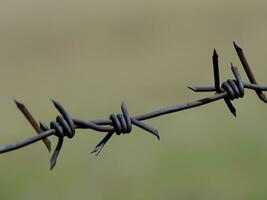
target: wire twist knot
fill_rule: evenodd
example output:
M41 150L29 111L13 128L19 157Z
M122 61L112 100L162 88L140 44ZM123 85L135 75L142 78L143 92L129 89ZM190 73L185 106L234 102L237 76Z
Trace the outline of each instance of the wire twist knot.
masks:
M67 115L61 116L63 115L59 115L58 117L57 115L56 121L52 121L50 124L50 128L53 129L55 129L55 135L58 137L62 137L62 138L66 136L69 138L72 138L75 134L75 129L71 129L72 125L74 125L72 119ZM67 114L66 112L65 114Z
M114 128L114 132L118 135L123 134L129 134L132 130L132 122L126 107L124 103L122 107L121 106L122 114L112 114L110 115L110 119Z
M63 144L63 139L66 135L69 139L70 138L74 137L75 133L75 126L73 121L69 114L66 111L61 104L53 100L52 101L57 110L59 111L61 115L58 115L55 121L50 122L50 128L46 125L44 123L40 123L40 127L43 131L47 131L51 129L53 129L55 130L54 135L58 137L58 142L54 152L51 158L50 169L53 169L56 164L57 158Z
M244 87L243 83L237 80L229 79L225 81L224 81L221 86L221 90L224 91L226 91L228 95L229 96L225 97L231 100L238 99L238 98L242 98L244 95Z
M158 130L142 122L142 121L130 116L128 112L127 107L125 101L123 101L121 105L122 114L111 114L109 120L110 118L111 124L110 124L113 128L113 130L108 132L108 133L97 145L92 152L93 153L95 153L95 155L98 155L104 146L114 133L116 133L118 135L125 134L129 134L132 130L132 124L152 134L158 138L159 140L159 134Z
M74 123L72 119L68 113L63 107L62 105L57 102L53 101L54 105L61 115L58 115L55 121L50 122L50 129L52 129L56 130L55 131L54 135L55 135L58 137L64 138L66 135L69 139L70 138L74 137L75 133L75 127ZM49 130L49 129L45 124L41 123L40 122L40 126L43 131L45 131Z

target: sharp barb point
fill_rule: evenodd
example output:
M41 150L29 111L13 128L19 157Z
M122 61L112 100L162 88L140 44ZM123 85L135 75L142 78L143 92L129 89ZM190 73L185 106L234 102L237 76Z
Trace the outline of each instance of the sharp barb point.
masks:
M126 109L126 104L125 100L122 100L121 107L121 109Z
M213 53L213 57L218 57L218 55L216 49L214 47Z
M58 104L58 102L53 99L50 99L54 105L56 107Z
M155 136L156 136L159 141L160 139L160 134L158 130L156 128L155 130Z
M51 170L55 167L57 160L58 157L62 146L63 144L63 138L59 137L58 140L58 142L56 147L51 158L50 165L50 170Z
M214 79L214 85L216 92L218 92L219 94L220 90L220 79L219 68L218 57L216 51L214 51L213 60L212 58L213 63Z
M267 103L267 99L265 95L266 94L261 93L263 94L259 94L259 98L265 103Z
M42 130L38 123L30 112L24 104L14 99L14 101L18 108L22 113L34 129L35 130L37 134L39 134L43 131ZM44 138L43 141L49 152L51 151L51 143L49 139L48 138Z
M100 153L102 148L98 147L100 148L95 148L92 152L91 150L91 154L95 155L93 156L98 156Z
M236 110L232 110L234 111L230 110L234 117L236 117Z
M252 84L257 84L257 82L254 76L253 72L252 72L245 55L241 48L237 45L235 44L237 43L234 43L236 51L241 62L244 69L246 73L248 78ZM261 93L263 92L259 90L255 90L255 91L259 98L260 99L264 102L267 103L267 98L264 93Z
M234 46L236 50L242 51L242 49L234 40L233 42Z
M197 92L197 89L194 87L188 86L187 88L194 92Z
M50 163L50 171L52 171L55 166L56 163L52 161Z
M14 101L17 106L18 107L23 105L25 104L23 104L17 100L15 98Z
M231 103L230 99L225 99L225 102L231 113L235 116L236 116L236 110L232 103Z

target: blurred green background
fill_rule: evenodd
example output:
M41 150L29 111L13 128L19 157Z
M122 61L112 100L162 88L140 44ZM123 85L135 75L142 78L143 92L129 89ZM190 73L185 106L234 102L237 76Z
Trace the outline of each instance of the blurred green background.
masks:
M37 118L47 123L55 118L57 114L50 101L50 97L60 101L73 117L85 119L107 119L112 112L119 112L122 99L126 100L131 115L139 114L170 105L198 99L210 94L195 94L185 88L190 85L207 85L213 83L211 59L213 48L217 49L220 61L222 80L232 76L229 65L231 61L238 65L245 80L245 75L232 45L234 39L244 50L257 79L262 84L267 83L267 69L266 65L267 5L266 1L234 1L194 0L165 1L145 0L126 1L118 0L64 1L2 0L0 4L0 118L1 122L0 145L8 144L36 134L12 101L15 98L25 103ZM0 200L61 199L109 199L184 199L188 200L229 199L267 199L267 139L266 126L267 108L257 97L254 92L246 91L245 98L234 102L239 116L235 119L229 112L223 101L206 106L150 120L146 122L161 132L161 142L135 127L131 135L113 137L98 158L89 153L104 135L90 130L79 130L71 141L66 138L56 168L50 173L49 168L50 155L41 142L11 153L1 155L0 164ZM54 147L56 142L55 138L51 138Z

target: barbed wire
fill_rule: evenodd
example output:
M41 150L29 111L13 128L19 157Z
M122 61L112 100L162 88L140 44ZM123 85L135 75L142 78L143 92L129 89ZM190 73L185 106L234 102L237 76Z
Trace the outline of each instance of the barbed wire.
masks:
M171 106L163 108L147 113L131 117L128 111L125 101L122 102L121 107L122 114L111 114L108 120L93 120L91 121L71 118L69 114L60 103L53 100L52 101L55 107L61 115L57 116L56 121L52 121L49 127L42 122L38 123L24 104L15 100L17 106L38 134L37 135L16 143L0 147L0 153L3 153L11 151L24 147L41 140L43 141L50 153L51 150L51 143L48 137L53 135L57 137L58 139L57 145L52 155L50 163L50 170L54 168L65 137L74 138L76 129L91 129L100 132L106 133L103 139L97 144L92 153L96 155L100 153L104 146L114 134L118 135L131 133L133 124L134 125L157 137L158 141L160 138L158 130L144 123L145 120L180 111L197 107L223 99L232 114L236 117L236 110L231 101L240 98L244 97L244 88L254 90L260 99L265 103L267 103L267 98L261 91L267 91L267 86L258 85L249 65L242 49L234 42L235 49L248 78L250 82L243 82L243 81L237 67L231 62L231 69L235 78L236 79L229 79L220 84L219 66L218 59L218 55L215 48L212 56L214 76L214 85L201 87L188 87L195 92L215 92L214 95L191 102Z

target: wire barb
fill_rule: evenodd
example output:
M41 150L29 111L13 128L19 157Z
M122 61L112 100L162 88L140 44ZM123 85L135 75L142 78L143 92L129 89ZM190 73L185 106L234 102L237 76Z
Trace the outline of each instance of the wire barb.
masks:
M257 82L255 78L253 73L252 72L247 60L241 47L235 42L233 42L234 46L239 58L244 69L248 77L248 78L252 84L257 84ZM265 95L265 94L261 93L263 92L259 90L256 90L256 92L258 96L263 102L267 103L267 99Z
M23 114L35 130L37 133L38 134L39 134L44 131L42 129L38 124L38 123L34 118L33 116L24 104L16 100L14 100L15 103L18 108ZM49 139L48 138L44 138L43 141L47 148L50 153L51 150L51 143Z
M158 130L134 118L131 118L129 115L125 101L123 101L121 105L121 109L123 114L116 114L118 115L112 114L110 115L110 119L114 128L114 131L112 131L108 132L107 134L100 142L91 153L96 154L94 155L99 155L99 154L106 143L107 143L114 133L114 132L118 135L123 134L129 134L132 130L132 124L133 124L146 131L152 134L158 138L159 139L160 139Z
M214 84L216 92L218 92L219 94L220 90L220 81L219 70L218 55L216 51L216 50L215 48L213 54L212 58L213 62L214 79Z
M118 114L111 114L108 120L93 120L91 121L72 118L60 103L53 100L52 101L56 109L59 111L60 115L56 117L56 121L52 121L49 128L46 124L41 122L38 124L26 107L21 103L15 101L17 106L28 120L38 134L25 140L12 144L0 147L0 154L18 149L27 146L42 139L50 151L50 142L48 138L53 135L58 138L58 143L52 155L50 163L50 169L52 170L55 166L61 149L63 145L65 136L70 139L75 136L76 129L91 129L99 132L106 133L103 139L99 142L91 153L98 155L106 144L114 134L119 135L124 135L132 132L132 124L157 137L158 141L160 139L158 130L143 122L143 121L172 113L194 108L223 99L232 114L236 117L236 110L232 103L233 100L244 97L244 88L254 90L262 101L266 103L267 99L263 92L263 91L267 91L267 86L258 85L241 48L234 42L234 46L244 69L250 82L243 82L243 81L237 67L231 63L231 69L235 79L228 79L220 85L220 80L218 54L214 48L212 59L214 76L214 83L212 86L196 87L187 87L195 92L216 92L213 95L194 101L162 108L154 111L139 115L133 117L129 115L125 101L122 101L121 108L122 113Z

